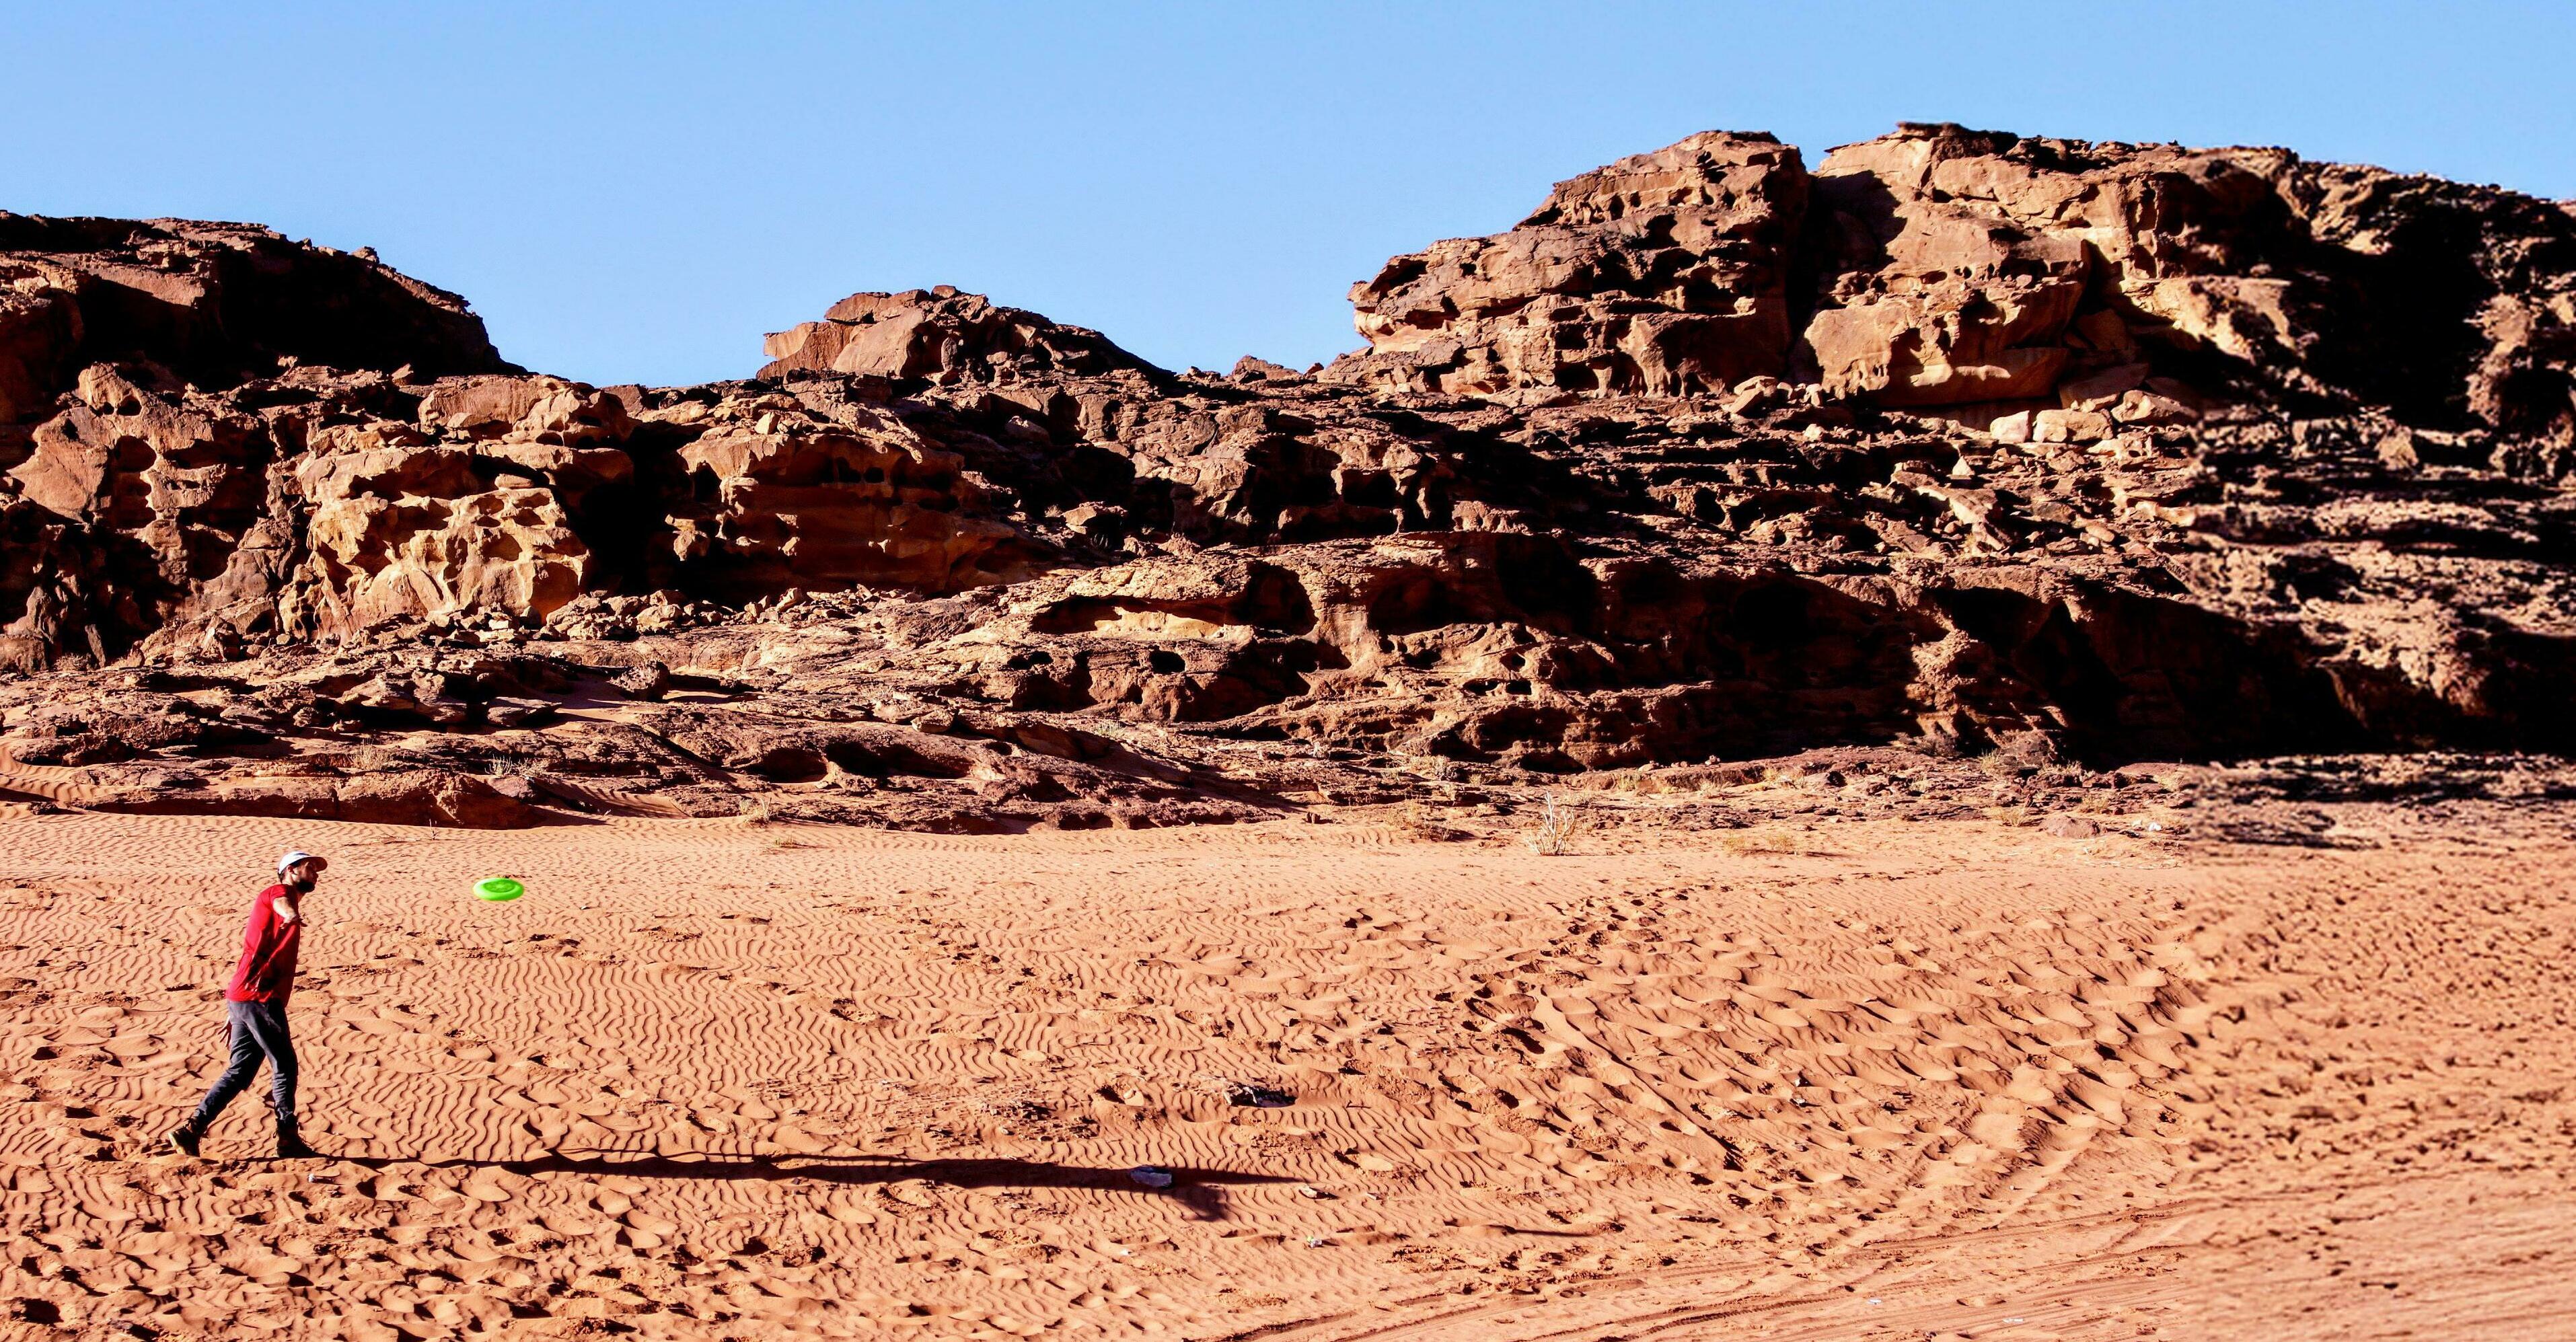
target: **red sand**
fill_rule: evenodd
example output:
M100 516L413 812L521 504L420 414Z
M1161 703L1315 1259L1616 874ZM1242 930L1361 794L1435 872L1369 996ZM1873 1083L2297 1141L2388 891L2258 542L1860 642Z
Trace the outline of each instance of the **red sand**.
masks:
M265 821L23 814L0 815L7 1249L0 1334L415 1336L634 1330L648 1336L1119 1335L1304 1338L2565 1337L2576 1125L2576 916L2565 840L2434 833L2382 850L2174 849L1971 823L1846 825L1785 854L1738 836L1595 837L1571 857L1332 825L970 839L695 821L491 833ZM156 1146L220 1065L221 986L249 897L285 846L329 855L295 1006L309 1138L338 1160L271 1163L258 1085L190 1162ZM531 884L515 905L472 900L472 880L507 872ZM1286 1091L1288 1108L1232 1102L1229 1086ZM1166 1191L1130 1179L1148 1162L1175 1174Z

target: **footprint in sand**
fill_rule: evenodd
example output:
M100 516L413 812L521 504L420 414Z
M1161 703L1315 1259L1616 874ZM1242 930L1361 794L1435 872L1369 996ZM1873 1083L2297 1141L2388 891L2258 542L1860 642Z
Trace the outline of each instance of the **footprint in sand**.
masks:
M597 1233L606 1226L606 1221L568 1209L545 1212L537 1218L537 1223L556 1234L575 1239L586 1238Z
M639 1208L630 1208L622 1214L621 1219L626 1228L623 1234L628 1243L640 1250L651 1250L659 1247L678 1231L678 1225L674 1221Z

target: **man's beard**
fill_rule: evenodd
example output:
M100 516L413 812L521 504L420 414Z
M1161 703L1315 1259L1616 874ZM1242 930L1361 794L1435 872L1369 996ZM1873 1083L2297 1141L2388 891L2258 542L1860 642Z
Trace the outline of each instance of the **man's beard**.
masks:
M289 888L299 893L308 893L314 888L315 878L309 875L290 877L287 883Z

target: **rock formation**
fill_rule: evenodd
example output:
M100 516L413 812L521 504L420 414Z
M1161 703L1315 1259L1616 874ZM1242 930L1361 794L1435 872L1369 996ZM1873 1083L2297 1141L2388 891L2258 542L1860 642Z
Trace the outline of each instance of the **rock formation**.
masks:
M1337 363L1327 377L1391 389L1486 393L1520 390L1662 395L1723 391L1752 375L1794 370L1793 379L1874 406L2082 412L2084 431L2189 420L2193 386L2306 409L2382 407L2410 423L2563 439L2576 428L2568 407L2576 222L2564 204L2364 167L2307 162L2284 150L2095 144L1910 124L1889 136L1833 150L1810 177L1795 151L1763 137L1707 133L1563 183L1518 229L1399 258L1352 294L1370 350Z
M1004 381L1034 373L1097 374L1119 369L1150 370L1148 366L1094 331L1059 324L1025 310L996 306L985 297L942 285L927 291L854 294L831 306L823 319L768 336L764 348L773 360L759 371L762 379L783 379L800 373L827 372L891 379L923 379L942 385L978 381Z
M1722 392L1744 378L1783 372L1793 332L1789 273L1810 187L1798 151L1767 136L1709 132L1561 183L1536 212L1509 234L1439 243L1425 253L1393 259L1377 278L1350 291L1370 353L1336 365L1334 376L1390 388L1472 394L1519 388L1658 395Z
M1398 258L1352 294L1367 348L1312 376L1249 358L1229 378L1155 370L1099 335L948 289L854 296L770 342L759 378L692 388L591 387L503 366L459 301L373 264L237 226L0 218L0 664L2 790L93 804L523 823L576 812L778 813L944 827L1166 823L1263 815L1321 802L1496 795L1602 769L1672 770L1851 746L2003 759L2026 774L2148 759L2576 743L2557 683L2576 668L2568 582L2576 421L2576 217L2545 200L2260 150L2090 144L1910 125L1817 163L1763 135L1707 133L1562 183L1519 228Z
M248 225L169 220L62 219L0 214L0 424L33 418L80 368L95 363L138 358L163 365L201 386L228 386L292 363L387 371L407 366L422 376L506 368L462 300L380 265L369 250L351 254L291 242L272 230Z

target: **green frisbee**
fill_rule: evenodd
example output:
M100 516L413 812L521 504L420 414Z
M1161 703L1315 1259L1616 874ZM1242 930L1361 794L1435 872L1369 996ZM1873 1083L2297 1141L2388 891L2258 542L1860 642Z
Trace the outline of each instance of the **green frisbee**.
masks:
M496 902L515 900L525 893L524 885L516 879L504 877L495 877L479 881L474 887L475 896L482 900Z

